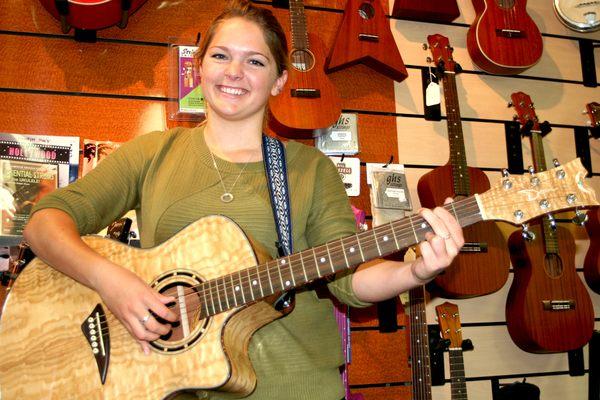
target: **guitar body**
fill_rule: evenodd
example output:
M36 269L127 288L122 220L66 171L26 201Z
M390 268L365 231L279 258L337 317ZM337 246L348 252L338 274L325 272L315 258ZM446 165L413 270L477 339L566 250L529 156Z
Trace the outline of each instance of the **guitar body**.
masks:
M326 67L326 72L333 72L356 64L362 63L387 76L399 82L407 78L408 74L392 34L388 20L382 8L380 0L349 0L346 5L343 18L330 54L327 60Z
M82 332L82 324L87 325L88 317L101 301L96 293L36 259L18 276L6 300L0 326L0 387L2 400L49 399L163 399L180 390L198 388L226 390L240 396L247 395L253 390L256 380L246 352L250 337L255 330L281 315L265 302L258 302L246 307L235 308L202 320L193 311L201 306L199 296L187 296L189 335L180 337L175 332L168 343L172 351L163 351L161 346L154 347L150 356L144 356L137 343L105 306L110 342L110 349L105 384L101 383L100 374L90 345ZM150 249L136 249L108 239L92 236L84 237L85 242L96 251L137 274L148 282L157 282L161 285L173 286L179 283L192 287L190 271L203 280L214 278L256 264L255 252L239 227L226 217L210 216L195 222L161 245Z
M600 237L600 209L593 209L587 212L588 220L585 225L587 231L590 239L590 244L584 260L584 276L587 284L596 293L600 294L600 245L599 241Z
M556 233L558 243L559 255L547 254L543 245L541 229L538 224L528 229L536 234L536 239L531 242L524 241L520 231L514 232L509 239L510 254L515 276L508 295L506 306L506 317L509 334L514 342L525 351L537 353L564 352L582 347L591 339L594 325L594 313L592 304L588 293L576 272L574 263L575 257L575 245L573 237L567 229L558 226ZM567 309L563 308L558 304L555 310L545 309L542 301L574 301L573 306ZM562 263L562 273L558 274L552 273L552 267L557 263Z
M484 295L497 291L504 285L508 277L510 262L505 239L494 221L485 221L463 228L463 232L465 239L465 249L469 247L469 243L487 243L487 252L461 252L445 272L437 276L433 282L436 291L439 291L441 296L451 298L465 298ZM447 197L456 197L452 183L452 165L446 165L434 169L421 177L418 182L417 189L421 205L430 208L441 205ZM485 192L490 186L487 176L479 169L468 167L468 171L470 178L470 190L472 194Z
M472 0L477 15L468 32L467 39L467 45L468 51L474 63L484 71L494 74L517 74L531 67L538 62L542 54L543 46L542 37L538 28L526 11L526 0Z
M65 19L68 25L81 29L96 30L106 28L114 25L123 23L123 19L122 0L68 0L68 14ZM61 16L56 6L55 0L39 0L44 8L53 15L56 19L61 20ZM127 15L132 14L146 2L146 0L131 0L130 8L126 11Z
M288 71L288 79L281 93L270 98L270 123L273 130L278 134L285 137L303 139L312 138L316 131L325 129L337 122L341 113L341 102L336 88L326 75L324 71L324 65L326 56L322 42L316 35L308 33L310 44L310 54L304 50L292 50L290 57L292 66ZM296 57L298 63L302 64L304 69L299 69L294 66ZM318 97L311 97L310 93L315 93L319 93Z

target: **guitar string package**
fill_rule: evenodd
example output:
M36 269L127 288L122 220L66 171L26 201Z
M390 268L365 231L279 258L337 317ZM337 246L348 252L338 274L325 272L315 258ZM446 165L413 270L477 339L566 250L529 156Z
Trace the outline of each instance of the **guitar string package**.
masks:
M327 128L323 134L316 137L315 145L320 150L327 155L356 155L359 151L358 133L357 122L357 114L353 113L342 113L335 124Z
M195 46L176 44L171 43L169 47L170 70L169 87L168 115L170 120L181 121L199 121L205 118L206 106L205 101L200 84L200 76L198 72L198 66L194 56L199 46Z
M412 205L404 171L403 165L398 164L376 165L369 163L367 166L368 183L371 189L370 194L374 226L399 219L405 216L405 211L412 211Z

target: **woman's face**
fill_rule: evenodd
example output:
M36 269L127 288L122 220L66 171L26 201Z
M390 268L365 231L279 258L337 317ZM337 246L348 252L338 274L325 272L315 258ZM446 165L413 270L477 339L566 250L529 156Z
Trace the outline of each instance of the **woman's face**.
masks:
M232 18L223 21L217 29L204 57L201 61L200 71L202 88L205 99L208 103L211 111L228 120L242 120L257 115L261 120L270 95L275 95L279 93L287 78L287 71L278 77L276 63L266 42L260 27L254 23L241 18Z

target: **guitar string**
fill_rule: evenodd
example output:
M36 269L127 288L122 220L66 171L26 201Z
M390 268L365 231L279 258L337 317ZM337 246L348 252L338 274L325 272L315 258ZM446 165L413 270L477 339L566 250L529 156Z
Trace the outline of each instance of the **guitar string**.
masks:
M217 303L213 299L214 290L211 288L206 288L205 285L208 281L202 284L188 288L183 290L189 292L181 296L175 296L184 298L191 296L197 297L201 294L203 295L202 297L206 298L206 293L209 292L209 296L211 296L211 301L213 305ZM371 237L372 235L372 230L360 233L363 235L367 235L367 239L360 242L360 244L364 247L365 245L370 246L377 240ZM228 292L227 284L219 285L218 283L212 288L216 287L217 291L216 295L220 298L224 292L226 296ZM268 270L272 272L275 270L280 271L279 264L275 262L268 262L262 265L266 266ZM188 309L186 315L178 314L181 316L186 318L195 313L202 308L202 304L196 308ZM418 231L417 235L431 231L428 227L422 228L420 226L414 230ZM394 234L394 231L388 223L389 229L384 229L382 234ZM331 253L335 256L330 258L340 257L340 255L344 253L344 249L339 249L341 250ZM239 273L253 269L261 266L254 266L256 267L251 267L244 270L237 271L228 275ZM179 302L176 300L174 305L169 308L174 309L179 309ZM238 306L233 307L229 307L229 309L240 307L247 303L251 303L250 301L246 301L245 303ZM293 256L299 257L301 253L297 253L290 256L290 258ZM404 231L412 233L412 228L408 229L404 229ZM208 315L204 317L206 318L217 313L210 314L210 311ZM213 280L214 281L220 278L224 278L228 276L226 275ZM318 255L327 255L326 251ZM261 277L261 284L265 281ZM208 311L208 305L205 305L206 310ZM194 290L198 288L202 289L196 292L196 290ZM404 220L394 221L396 222L405 221ZM470 207L474 209L477 209L477 207ZM269 263L274 264L269 267ZM165 296L166 294L171 292L164 292ZM240 284L242 283L240 279ZM224 312L225 310L220 311ZM244 290L242 286L242 290ZM235 298L235 292L234 295Z

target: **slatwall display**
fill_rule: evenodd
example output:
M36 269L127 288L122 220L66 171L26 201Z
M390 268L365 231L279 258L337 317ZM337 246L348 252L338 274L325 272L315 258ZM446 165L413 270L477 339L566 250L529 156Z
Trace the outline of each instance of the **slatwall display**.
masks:
M583 74L580 47L588 47L595 58L600 58L600 32L580 33L569 30L556 19L550 0L528 0L527 10L543 34L543 56L537 65L516 76L495 76L480 71L471 61L466 48L466 34L476 14L470 0L457 0L461 15L452 23L427 23L389 17L394 1L382 4L409 76L399 83L360 63L329 75L341 95L343 112L357 112L361 162L386 162L392 157L404 165L415 211L420 206L416 189L418 178L433 168L447 163L448 145L444 106L441 121L426 121L423 97L422 70L427 68L426 57L431 54L422 47L428 35L438 33L448 37L454 49L454 58L465 70L456 78L468 165L484 169L493 185L501 178L500 170L508 166L505 124L511 121L515 110L506 106L512 92L523 91L532 97L540 120L548 120L554 129L543 140L547 160L557 158L565 163L577 156L574 128L586 128L587 117L581 113L587 103L600 100L600 89ZM169 43L195 44L197 36L223 8L225 0L149 0L131 16L125 30L114 27L98 31L96 43L74 42L72 33L62 34L59 23L35 0L5 0L0 3L0 131L27 134L68 135L97 140L125 141L150 131L166 129L177 124L167 119L167 101L169 97ZM507 384L525 377L540 388L543 400L588 399L588 349L583 349L583 375L570 376L567 354L530 354L519 349L508 336L504 308L513 273L503 288L494 294L465 300L451 300L459 306L464 338L472 339L474 350L463 353L469 399L491 400L494 383ZM389 303L386 307L352 310L352 363L349 369L351 390L368 400L411 399L411 376L408 355L407 318L400 305ZM330 52L347 2L343 0L305 0L308 31L317 33ZM585 229L567 224L576 241L576 265L583 280L581 269L589 243ZM589 140L593 188L600 191L600 144L594 139ZM351 198L354 205L370 213L369 191L363 174L360 197ZM450 399L450 384L433 386L433 399ZM434 307L447 299L433 298L427 303L427 320L435 325ZM524 167L532 163L528 138L521 141ZM600 296L590 291L596 314L596 327L600 329ZM283 26L289 30L289 11L273 7ZM444 353L445 379L449 379L448 355ZM502 229L507 236L516 228L503 224ZM389 325L389 314L397 310L396 321ZM596 62L593 71L600 78L600 62ZM270 1L257 1L261 6L274 7ZM381 322L388 313L387 327Z

